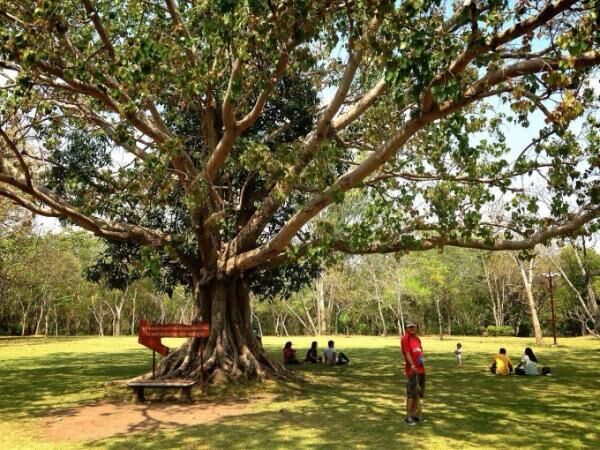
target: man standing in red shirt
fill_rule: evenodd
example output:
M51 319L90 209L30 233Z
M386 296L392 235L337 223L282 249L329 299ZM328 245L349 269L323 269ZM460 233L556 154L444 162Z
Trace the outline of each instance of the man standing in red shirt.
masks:
M420 399L424 397L425 383L425 370L423 362L423 354L421 342L417 334L417 326L413 323L408 323L406 327L406 332L401 341L401 347L405 362L405 371L407 382L407 398L406 407L407 415L405 421L408 425L414 426L417 422L424 420L420 415Z

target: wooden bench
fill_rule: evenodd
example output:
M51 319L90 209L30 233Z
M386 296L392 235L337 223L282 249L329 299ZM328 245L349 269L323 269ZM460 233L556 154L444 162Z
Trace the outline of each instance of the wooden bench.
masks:
M129 382L128 387L132 388L134 395L134 400L138 403L142 403L145 401L144 390L149 388L166 390L167 389L180 389L180 400L187 402L192 402L191 389L197 382L197 380L182 378L178 379L168 379L164 380L148 379L136 379Z

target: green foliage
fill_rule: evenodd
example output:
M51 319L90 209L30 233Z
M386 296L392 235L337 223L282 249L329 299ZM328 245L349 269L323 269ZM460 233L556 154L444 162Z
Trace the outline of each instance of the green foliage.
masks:
M510 326L495 326L491 325L486 328L489 336L514 336L515 332L515 330Z
M345 247L349 253L410 252L449 245L490 248L504 240L527 239L546 229L569 230L558 226L588 211L591 231L600 201L598 152L600 145L596 95L592 85L598 50L597 9L582 1L554 17L558 7L527 2L442 2L438 0L387 2L229 0L163 3L133 0L94 0L92 15L79 0L24 2L0 0L0 63L9 79L0 91L0 115L7 138L17 140L17 148L0 149L3 196L18 197L30 210L43 207L109 239L98 262L88 272L89 279L123 290L148 277L160 291L172 294L204 270L214 276L243 276L257 295L289 297L321 272L320 267L340 260L333 250ZM460 327L491 320L483 311L481 286L467 280L459 265L482 277L473 253L450 253L406 259L401 290L425 325L432 322L432 304L464 314ZM351 304L338 314L344 326L379 332L377 321L392 320L394 296L388 286L375 284L381 319ZM506 126L515 134L530 126L538 128L536 138L512 149ZM347 272L394 278L361 261ZM270 264L286 256L288 265L274 268ZM22 174L24 160L32 167L31 174ZM386 81L373 102L373 89Z

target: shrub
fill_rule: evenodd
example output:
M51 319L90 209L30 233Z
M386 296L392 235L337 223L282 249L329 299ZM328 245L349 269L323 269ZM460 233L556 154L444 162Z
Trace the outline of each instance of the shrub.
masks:
M510 326L489 326L487 327L488 335L491 336L513 336L514 334L514 328Z

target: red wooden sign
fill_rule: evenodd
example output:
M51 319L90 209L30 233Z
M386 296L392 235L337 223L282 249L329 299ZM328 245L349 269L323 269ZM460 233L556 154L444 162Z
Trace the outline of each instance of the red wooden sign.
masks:
M151 324L144 320L140 321L138 339L139 343L164 356L168 355L169 351L168 347L164 346L161 341L161 337L198 337L205 338L209 336L211 326L207 323L201 323L189 325L181 324Z
M149 324L147 323L140 326L140 332L143 332L146 336L157 337L209 337L210 329L210 325L207 323L200 323L188 325L182 324Z

